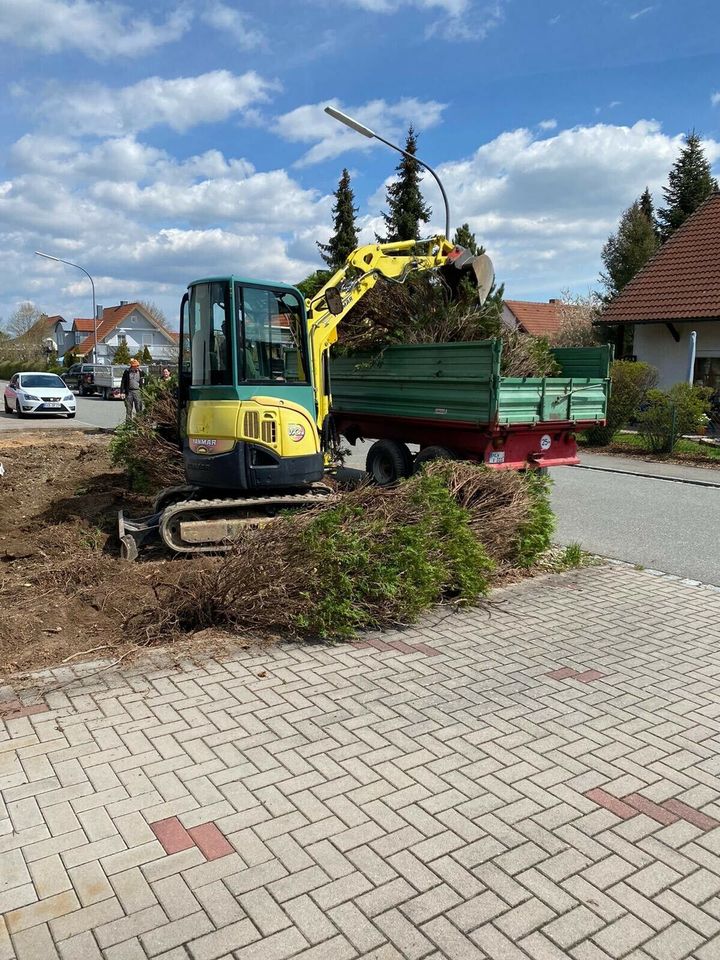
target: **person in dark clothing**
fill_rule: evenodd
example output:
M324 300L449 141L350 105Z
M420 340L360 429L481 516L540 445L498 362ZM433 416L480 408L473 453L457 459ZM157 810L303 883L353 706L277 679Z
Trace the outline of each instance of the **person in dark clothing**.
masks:
M145 386L146 378L145 374L140 367L139 361L134 357L130 362L130 367L124 371L121 382L121 389L125 396L126 414L126 423L133 419L136 413L142 412L143 406L142 401L141 390Z

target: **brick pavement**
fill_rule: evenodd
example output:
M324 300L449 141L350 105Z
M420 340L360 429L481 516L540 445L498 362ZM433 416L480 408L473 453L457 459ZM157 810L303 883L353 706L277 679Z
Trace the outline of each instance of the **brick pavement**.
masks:
M121 672L86 666L43 674L35 695L3 689L4 717L0 722L0 960L95 960L313 959L577 960L715 960L720 957L720 698L720 592L613 565L522 583L497 594L492 608L435 618L375 645L293 646L237 653L221 661L170 666L156 655Z

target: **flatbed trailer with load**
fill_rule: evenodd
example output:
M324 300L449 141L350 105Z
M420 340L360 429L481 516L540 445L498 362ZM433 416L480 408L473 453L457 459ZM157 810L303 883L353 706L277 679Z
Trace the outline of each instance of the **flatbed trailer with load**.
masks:
M553 349L560 373L551 377L501 377L502 342L498 339L474 342L392 345L376 354L356 354L331 358L330 369L333 401L332 412L334 428L353 445L358 439L375 439L367 458L367 471L378 483L391 483L407 475L427 460L443 457L473 460L497 469L537 469L578 463L576 433L605 423L610 387L611 346ZM407 444L419 445L420 451L413 457Z

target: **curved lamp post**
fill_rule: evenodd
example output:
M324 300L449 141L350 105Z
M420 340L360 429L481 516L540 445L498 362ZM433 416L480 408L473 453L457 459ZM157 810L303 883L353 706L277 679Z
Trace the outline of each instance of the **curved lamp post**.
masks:
M96 308L95 287L93 279L89 273L80 265L70 261L35 250L35 254L46 259L69 265L80 270L87 276L90 281L92 290L92 310L94 335L93 358L93 363L97 363L97 323Z
M428 170L438 184L445 206L445 238L450 240L450 216L448 199L441 180L433 168L419 158L382 137L355 119L331 106L326 106L324 109L327 114L362 135L370 139L376 139L405 156L413 160L423 167Z

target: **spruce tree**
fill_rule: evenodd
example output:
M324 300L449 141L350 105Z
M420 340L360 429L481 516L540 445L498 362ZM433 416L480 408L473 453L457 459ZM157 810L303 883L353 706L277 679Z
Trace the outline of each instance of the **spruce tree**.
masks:
M131 356L125 340L121 340L114 353L113 362L116 364L128 365L130 361Z
M601 275L601 280L606 289L606 300L611 300L630 282L640 269L656 251L659 242L654 227L644 210L641 199L632 204L623 214L616 233L611 235L603 248L602 259L606 272Z
M334 225L334 232L327 244L317 243L323 259L333 273L345 264L348 256L358 246L358 240L355 219L357 209L354 205L354 196L350 183L350 176L347 169L343 169L341 177L334 195L335 203L333 207Z
M413 159L417 150L417 138L412 124L408 131L405 149L411 156L402 158L396 169L398 177L387 189L386 198L389 212L383 214L386 230L385 242L389 242L418 239L420 235L420 224L429 222L432 210L424 204L420 188L419 164Z
M147 364L153 364L153 359L148 346L145 345L142 352L142 363Z
M653 199L648 187L646 187L639 200L640 208L647 218L653 228L655 234L659 239L659 231L655 212Z
M485 251L478 247L474 233L470 230L468 222L463 224L457 228L451 241L456 245L460 246L474 254L478 254Z
M662 189L667 206L658 210L658 222L663 243L689 217L712 192L718 190L717 181L712 177L710 164L705 156L699 136L692 130L685 138L685 144L668 175L668 186Z

